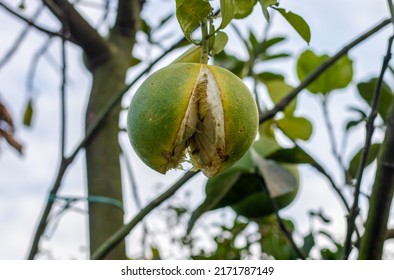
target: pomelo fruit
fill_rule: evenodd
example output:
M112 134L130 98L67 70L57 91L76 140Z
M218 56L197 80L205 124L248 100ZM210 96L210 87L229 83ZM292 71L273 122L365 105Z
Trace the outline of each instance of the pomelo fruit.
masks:
M127 128L130 141L134 149L143 162L155 170L164 174L170 169L177 168L182 168L182 162L189 160L196 170L201 170L208 177L215 176L238 161L248 150L254 141L256 136L258 125L258 113L257 106L252 94L242 80L226 69L210 65L195 63L176 63L163 68L154 73L145 80L134 95L129 107L127 121Z

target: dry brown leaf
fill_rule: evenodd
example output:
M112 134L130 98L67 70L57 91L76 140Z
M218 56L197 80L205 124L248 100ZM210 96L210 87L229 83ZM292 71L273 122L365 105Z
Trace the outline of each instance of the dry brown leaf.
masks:
M11 115L5 106L0 102L0 121L2 120L9 124L13 129L14 127L13 121Z
M13 134L5 131L1 129L0 130L0 138L3 137L7 141L9 145L16 149L20 154L23 154L23 147L21 143L17 140L15 138Z
M5 105L0 102L0 139L4 138L10 146L14 148L21 154L23 153L23 147L21 143L17 140L15 139L14 134L14 126L13 121L11 115L5 106Z

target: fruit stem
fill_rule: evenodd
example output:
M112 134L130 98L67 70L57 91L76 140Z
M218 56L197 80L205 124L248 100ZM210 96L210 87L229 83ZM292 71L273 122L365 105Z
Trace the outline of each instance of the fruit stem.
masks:
M210 41L208 34L207 19L203 19L201 22L201 27L202 37L201 42L202 40L202 46L200 59L200 63L203 64L207 64L209 59L210 44L209 40Z

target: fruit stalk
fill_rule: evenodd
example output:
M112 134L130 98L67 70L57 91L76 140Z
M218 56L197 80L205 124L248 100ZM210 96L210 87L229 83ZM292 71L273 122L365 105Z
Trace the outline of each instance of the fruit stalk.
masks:
M200 63L203 64L207 64L209 59L210 46L209 39L210 41L208 34L207 19L203 19L205 20L201 21L201 30L202 34L201 43L202 47L200 59Z

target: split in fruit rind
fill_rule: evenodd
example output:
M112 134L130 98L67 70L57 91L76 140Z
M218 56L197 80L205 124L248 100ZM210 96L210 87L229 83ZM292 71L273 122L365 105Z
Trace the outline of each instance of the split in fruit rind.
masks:
M251 93L241 80L229 71L218 67L194 63L177 63L164 68L156 72L146 79L138 90L129 107L128 122L129 138L136 152L145 163L152 168L162 173L172 168L181 168L181 163L185 160L186 149L189 153L191 162L196 169L200 169L209 177L214 176L237 161L249 148L255 139L258 123L258 117L256 104Z

